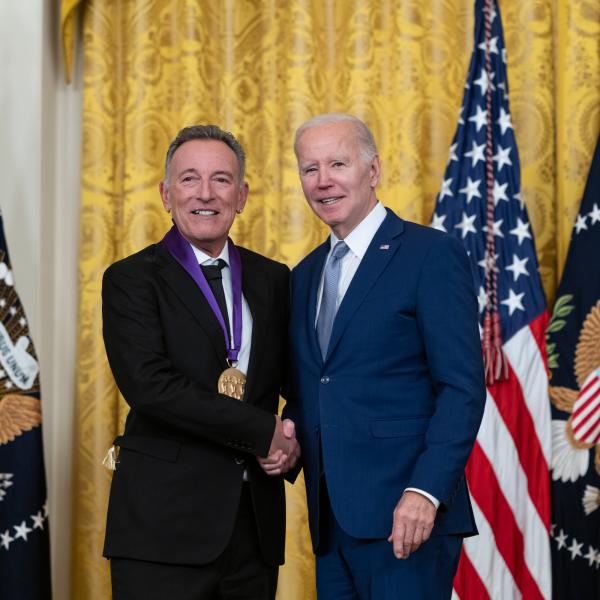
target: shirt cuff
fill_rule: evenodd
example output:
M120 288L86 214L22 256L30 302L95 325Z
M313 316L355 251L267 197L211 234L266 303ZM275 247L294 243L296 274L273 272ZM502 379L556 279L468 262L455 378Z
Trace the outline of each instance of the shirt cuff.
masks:
M436 509L436 510L439 508L440 502L439 500L430 494L420 489L416 488L409 487L404 490L406 491L411 491L416 492L422 495L432 502Z

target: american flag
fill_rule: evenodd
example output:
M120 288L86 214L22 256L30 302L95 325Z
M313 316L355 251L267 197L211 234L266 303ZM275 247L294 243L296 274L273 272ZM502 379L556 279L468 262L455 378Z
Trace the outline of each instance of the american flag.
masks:
M551 597L549 465L551 457L551 430L544 335L548 317L537 262L533 236L521 191L519 159L509 107L505 49L500 15L496 0L476 0L475 5L475 39L460 116L442 186L437 198L431 225L461 239L471 259L479 303L482 331L486 314L499 316L506 377L488 384L485 414L467 469L467 474L479 536L466 539L454 585L454 597L462 599L535 599ZM492 226L488 241L488 221Z

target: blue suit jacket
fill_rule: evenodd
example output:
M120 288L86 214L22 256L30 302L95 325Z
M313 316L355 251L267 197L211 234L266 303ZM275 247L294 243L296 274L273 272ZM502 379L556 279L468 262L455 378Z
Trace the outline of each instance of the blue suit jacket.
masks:
M476 531L463 470L476 436L484 408L485 390L478 322L478 310L469 260L460 242L449 235L400 219L390 210L368 248L340 306L333 327L328 354L323 361L315 332L317 291L329 244L329 239L306 257L293 271L290 331L292 355L291 383L285 415L295 419L302 448L311 533L315 549L318 544L319 474L325 474L332 507L339 524L349 535L360 538L384 538L391 533L393 510L406 487L418 487L441 500L433 534L475 535Z

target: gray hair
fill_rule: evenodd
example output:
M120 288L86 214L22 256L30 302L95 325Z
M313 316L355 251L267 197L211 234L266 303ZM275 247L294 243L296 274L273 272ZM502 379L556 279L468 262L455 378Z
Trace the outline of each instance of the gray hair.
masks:
M243 184L245 172L245 153L241 145L232 133L223 130L217 126L209 124L210 125L195 125L186 127L181 129L168 148L165 161L165 171L164 184L168 186L168 180L170 173L170 167L172 159L175 153L180 146L189 141L196 140L214 140L223 142L233 151L237 158L239 167L240 185Z
M349 122L353 124L359 145L361 157L365 162L370 162L378 153L377 147L372 133L368 127L363 121L352 115L344 113L332 113L326 113L315 116L301 124L296 131L294 141L294 152L298 158L298 146L301 137L307 130L329 124L341 122Z

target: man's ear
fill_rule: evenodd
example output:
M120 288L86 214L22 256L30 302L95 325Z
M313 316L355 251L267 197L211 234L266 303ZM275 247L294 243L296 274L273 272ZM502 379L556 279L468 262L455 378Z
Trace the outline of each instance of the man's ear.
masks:
M240 190L238 201L236 208L236 213L241 214L245 206L247 199L249 191L249 187L247 182L244 182Z
M168 213L171 211L171 206L168 197L168 187L163 180L159 184L159 190L162 202L165 209Z
M381 173L380 166L380 160L378 155L375 155L371 161L370 170L370 184L372 188L376 187L380 180Z

